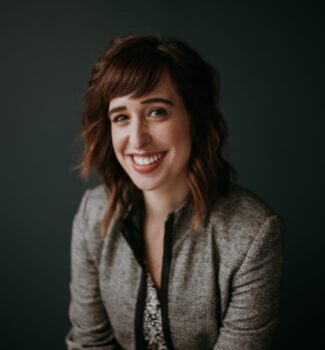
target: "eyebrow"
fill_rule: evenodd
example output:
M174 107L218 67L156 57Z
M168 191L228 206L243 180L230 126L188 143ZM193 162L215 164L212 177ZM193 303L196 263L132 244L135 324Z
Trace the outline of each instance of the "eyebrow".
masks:
M157 97L154 97L146 99L142 101L141 100L141 104L148 104L156 102L164 103L169 105L174 106L174 103L170 100L165 98ZM120 106L118 107L112 108L112 109L108 111L108 116L110 116L114 113L126 110L126 106Z

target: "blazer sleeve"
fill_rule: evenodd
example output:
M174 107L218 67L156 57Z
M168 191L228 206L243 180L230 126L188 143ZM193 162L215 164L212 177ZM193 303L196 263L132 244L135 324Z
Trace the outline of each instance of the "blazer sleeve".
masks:
M78 210L74 218L72 228L71 251L71 268L70 291L69 317L72 325L65 339L68 350L80 350L84 349L91 350L108 350L119 349L118 345L114 337L113 331L110 324L109 319L102 302L99 289L98 276L98 271L95 263L90 256L85 238L85 232L88 220L86 216L89 191L86 192L82 199Z
M277 321L279 306L279 298L282 281L284 236L285 226L282 219L276 215L272 215L267 218L261 226L257 235L251 244L245 257L240 267L235 274L231 283L230 300L214 350L264 350L270 348L272 337Z

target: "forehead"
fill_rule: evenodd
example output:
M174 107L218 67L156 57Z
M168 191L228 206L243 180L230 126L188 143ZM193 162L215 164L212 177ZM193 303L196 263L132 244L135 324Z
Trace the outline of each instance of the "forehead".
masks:
M145 98L156 97L160 97L174 101L175 103L180 102L180 97L174 84L168 71L164 71L161 75L157 84L149 93L143 96L136 96L136 94L131 94L122 96L118 96L111 99L109 105L111 109L123 104L128 103L135 102L139 102Z

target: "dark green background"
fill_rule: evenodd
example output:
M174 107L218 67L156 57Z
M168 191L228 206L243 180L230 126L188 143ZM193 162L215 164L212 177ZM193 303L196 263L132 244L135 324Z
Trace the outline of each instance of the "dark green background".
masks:
M1 61L0 67L1 165L1 278L0 287L1 349L64 349L64 338L69 328L68 310L69 252L71 222L85 186L71 169L78 159L79 145L75 142L79 131L83 96L91 67L113 37L133 33L157 33L182 39L194 48L220 71L222 80L222 109L231 131L228 154L240 174L239 182L259 194L272 208L283 216L287 224L284 280L280 320L273 349L318 349L323 336L324 276L323 264L324 244L324 128L324 14L316 2L226 1L205 2L139 1L113 1L22 1L2 4L0 9Z

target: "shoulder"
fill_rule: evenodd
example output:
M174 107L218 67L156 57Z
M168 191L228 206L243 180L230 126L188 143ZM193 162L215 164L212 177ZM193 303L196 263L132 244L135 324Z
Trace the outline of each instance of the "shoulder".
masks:
M95 264L97 266L99 266L102 246L103 242L101 238L101 221L105 212L107 204L107 194L104 186L101 185L96 187L88 189L85 191L80 202L78 210L74 218L72 236L72 249L80 255L87 254Z
M108 200L108 195L104 185L99 185L92 188L87 189L84 193L80 202L79 208L77 214L85 220L101 220L103 216L107 206Z
M220 258L224 265L237 270L244 260L258 265L266 256L273 257L280 263L282 259L283 251L285 226L282 218L277 214L257 195L251 191L237 184L232 184L229 192L224 196L217 199L214 204L206 223L206 228L209 233L217 243Z
M222 232L227 239L236 238L236 239L241 238L249 241L254 239L263 225L280 226L284 225L282 218L262 199L256 194L250 190L238 184L232 183L227 194L217 199L211 209L209 217L209 225L216 226L223 229L218 232Z
M267 216L273 214L274 212L262 198L252 191L240 185L235 183L231 183L228 193L215 202L215 209L216 211L220 210L226 212L230 215L235 215L244 216L254 214L254 218Z

